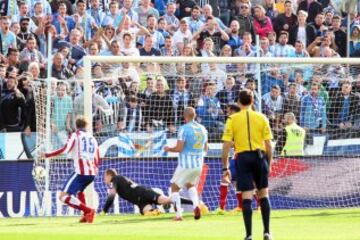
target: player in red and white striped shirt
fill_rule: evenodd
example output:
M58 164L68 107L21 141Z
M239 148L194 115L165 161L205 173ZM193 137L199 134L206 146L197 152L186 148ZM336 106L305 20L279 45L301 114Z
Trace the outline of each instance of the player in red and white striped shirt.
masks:
M95 216L95 210L86 205L85 196L83 192L87 186L93 182L98 172L98 166L100 162L98 144L95 138L85 130L89 123L82 117L78 117L76 121L77 132L72 133L66 144L62 148L50 153L46 153L44 157L48 158L63 154L68 154L69 157L73 159L75 171L68 179L60 195L60 200L69 206L79 210L83 211L84 215L79 222L85 223L84 222L92 223Z

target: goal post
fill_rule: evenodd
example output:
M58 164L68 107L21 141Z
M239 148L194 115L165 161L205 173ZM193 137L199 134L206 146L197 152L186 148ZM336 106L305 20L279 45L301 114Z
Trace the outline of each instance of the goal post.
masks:
M84 117L89 121L87 122L92 123L92 97L89 96L92 96L92 84L93 84L91 80L92 78L91 69L91 65L92 59L86 56L84 58L84 68L86 69L84 73L84 78L85 80L83 81L84 89L84 99ZM92 128L90 127L91 130L90 130L92 133Z
M52 61L49 61L47 65L47 92L51 92L51 84L52 68L53 66ZM45 159L45 168L46 172L45 183L45 191L49 191L49 181L50 183L49 176L50 166L49 159ZM46 122L46 126L50 126L50 122L51 106L50 104L46 104L46 118L45 116ZM47 58L51 60L51 51L53 42L52 41L52 37L51 33L48 33L48 39L47 43L48 45L48 49L49 49ZM51 132L50 128L46 128L45 132L46 136L46 139L50 139ZM50 94L46 96L46 102L49 103L51 102L51 98ZM50 151L50 142L48 142L45 147L46 151Z
M91 134L93 132L92 121L93 118L92 113L92 81L89 80L92 79L91 72L91 60L85 57L84 62L84 66L90 66L89 71L85 71L83 83L84 99L84 115L85 119L89 122L88 130ZM94 183L91 183L87 188L85 192L86 199L88 200L90 206L94 207L94 208L98 206L98 202L95 196L96 194Z
M246 88L253 90L256 99L255 108L269 117L274 134L275 160L270 179L271 200L275 208L300 208L360 206L360 191L358 170L360 166L360 106L355 104L360 87L360 59L336 58L199 57L158 57L84 56L84 76L64 81L57 81L57 85L64 83L68 86L67 94L73 105L66 105L62 110L69 113L75 118L76 114L84 115L91 124L91 130L99 142L102 161L99 174L95 181L94 190L87 193L87 198L94 203L100 202L99 208L104 203L107 193L106 187L102 181L102 175L107 168L115 168L119 173L132 179L137 183L151 187L165 194L169 194L169 182L177 164L176 154L166 154L163 149L165 145L175 145L178 127L182 124L182 107L191 106L196 108L198 120L208 128L210 147L205 162L208 168L206 176L201 176L205 183L201 198L213 211L218 205L221 174L221 137L228 110L225 106L229 103L234 103L239 89ZM290 156L278 148L281 137L285 130L284 113L294 111L299 125L310 131L305 140L304 156ZM73 170L71 162L63 158L51 160L48 183L50 191L59 191L66 179ZM39 89L35 94L37 114L41 123L53 117L55 106L52 99L48 101L43 97L57 95L57 90L47 82L41 82L43 89L48 89L46 93ZM117 198L113 213L127 213L135 211L135 207ZM342 93L342 85L345 80L352 86L352 101L337 99ZM319 99L313 102L303 97L310 95L312 80L318 87ZM38 142L54 143L53 137L59 135L52 132L51 137L40 133ZM279 91L282 98L280 108L270 92L274 85L279 85L273 92ZM284 103L288 100L289 88L296 84L296 101ZM236 207L236 199L233 190L229 196L228 208ZM233 81L235 90L228 96L225 88ZM44 123L39 125L38 133L52 127ZM37 179L37 186L40 191L44 185L43 179ZM186 91L179 93L175 91L182 83Z

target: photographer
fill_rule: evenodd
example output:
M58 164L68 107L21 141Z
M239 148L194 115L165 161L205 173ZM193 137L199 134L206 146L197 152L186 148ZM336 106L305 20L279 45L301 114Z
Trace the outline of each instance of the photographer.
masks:
M8 76L6 84L6 88L1 92L0 107L0 130L8 132L16 132L23 131L25 126L28 122L28 118L26 108L26 103L24 95L17 89L18 82L16 78L12 76Z
M334 40L334 36L333 32L328 32L325 36L321 37L316 37L314 41L309 45L307 49L311 57L339 57L339 55L334 49L334 47L336 47Z

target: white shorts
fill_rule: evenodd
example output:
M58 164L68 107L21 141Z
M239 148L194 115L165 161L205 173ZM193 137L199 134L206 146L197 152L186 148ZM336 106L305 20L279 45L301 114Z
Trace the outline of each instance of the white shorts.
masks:
M177 166L177 167L170 182L173 183L175 183L179 188L183 188L185 185L189 183L195 185L199 179L199 178L201 174L201 168L188 168L190 169L179 167L181 166Z

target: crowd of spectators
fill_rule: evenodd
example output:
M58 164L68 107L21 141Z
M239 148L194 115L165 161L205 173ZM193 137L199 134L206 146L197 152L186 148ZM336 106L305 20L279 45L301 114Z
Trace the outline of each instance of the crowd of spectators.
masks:
M85 72L83 58L87 55L114 56L187 56L214 57L218 56L267 57L360 57L360 18L358 14L343 12L326 0L214 0L207 1L191 0L179 0L175 2L164 0L59 0L27 0L23 1L5 0L0 3L0 77L1 81L0 120L0 129L10 132L15 131L36 132L35 96L37 81L46 77L48 64L52 64L53 89L51 118L53 131L72 131L72 122L75 115L81 113L84 96L80 84L76 84L76 79L82 79ZM198 120L210 131L210 139L219 140L226 117L226 106L235 102L240 89L249 87L255 94L255 109L264 112L269 118L275 134L283 128L283 115L287 112L293 112L301 126L309 132L326 133L338 137L351 137L359 133L360 125L360 103L359 98L360 80L358 66L328 65L313 65L297 66L268 64L262 65L260 74L255 74L258 70L256 64L197 64L193 63L173 64L162 64L146 63L137 65L128 63L106 64L94 62L91 69L94 80L93 105L95 132L110 131L153 131L159 129L166 129L173 134L182 122L182 110L187 106L192 106L197 110ZM346 39L348 26L350 24L350 39ZM259 36L259 44L254 40Z

